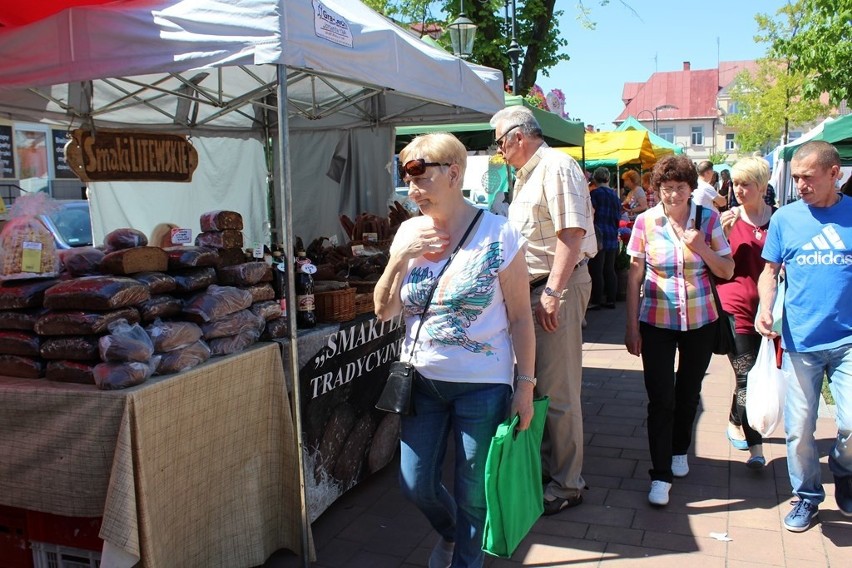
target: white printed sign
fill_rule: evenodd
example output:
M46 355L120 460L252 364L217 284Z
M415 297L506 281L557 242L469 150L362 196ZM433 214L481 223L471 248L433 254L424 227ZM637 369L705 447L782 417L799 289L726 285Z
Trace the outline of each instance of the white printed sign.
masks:
M313 4L315 20L315 34L319 37L345 47L353 48L353 38L349 23L347 20L328 8L320 0L313 0Z
M171 243L177 245L192 244L192 230L187 228L172 228L171 231Z

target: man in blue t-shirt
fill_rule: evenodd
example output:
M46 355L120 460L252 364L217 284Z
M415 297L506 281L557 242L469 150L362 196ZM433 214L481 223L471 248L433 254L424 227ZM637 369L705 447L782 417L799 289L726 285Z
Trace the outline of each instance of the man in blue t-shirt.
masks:
M827 374L837 406L837 437L829 456L829 467L835 478L835 497L841 514L852 517L852 199L837 192L835 185L841 174L839 153L831 144L812 140L802 145L791 161L792 176L801 199L778 210L771 220L762 255L767 262L758 283L761 307L756 323L757 330L765 336L774 337L771 309L776 292L778 274L783 264L785 275L785 287L782 344L785 350L782 367L788 379L785 409L785 426L789 476L794 493L799 499L784 520L785 528L796 533L807 530L818 515L818 506L826 498L820 476L819 452L814 437L823 375Z

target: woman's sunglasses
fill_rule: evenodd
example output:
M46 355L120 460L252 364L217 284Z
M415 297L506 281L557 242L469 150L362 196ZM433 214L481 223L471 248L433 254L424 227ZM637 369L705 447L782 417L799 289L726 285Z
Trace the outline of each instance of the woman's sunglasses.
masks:
M399 165L399 177L404 180L406 176L411 177L416 177L421 176L426 173L426 168L436 166L450 166L450 163L427 162L423 159L415 159Z

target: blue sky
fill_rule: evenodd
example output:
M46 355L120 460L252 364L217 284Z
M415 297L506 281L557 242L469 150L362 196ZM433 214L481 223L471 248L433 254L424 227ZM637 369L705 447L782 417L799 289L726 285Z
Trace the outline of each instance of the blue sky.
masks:
M659 0L611 0L607 6L600 6L597 0L585 0L585 5L592 9L591 17L597 24L595 31L586 29L577 20L576 1L558 0L556 8L565 11L560 19L561 35L568 40L567 52L572 58L550 69L550 78L539 72L537 82L546 93L557 87L566 94L566 109L572 118L577 118L602 130L612 130L612 122L622 111L621 93L625 82L644 82L656 71L676 71L682 69L683 61L689 61L693 70L717 68L717 61L757 59L765 54L766 44L756 44L753 38L758 29L753 16L757 13L773 14L787 2L783 0L714 0L710 2Z

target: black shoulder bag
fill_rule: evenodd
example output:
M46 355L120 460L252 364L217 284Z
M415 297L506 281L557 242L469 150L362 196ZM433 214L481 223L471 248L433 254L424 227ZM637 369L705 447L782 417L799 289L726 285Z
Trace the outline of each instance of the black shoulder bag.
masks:
M417 372L412 363L417 342L431 300L441 277L467 238L482 213L482 209L479 209L463 236L435 279L435 283L430 290L420 318L420 322L413 341L412 348L408 362L398 361L391 362L389 374L386 384L375 406L379 410L405 415L413 413L412 403L413 381Z
M716 288L715 277L708 268L708 275L718 314L715 336L713 342L713 353L717 354L724 355L734 352L734 332L735 334L733 319L729 314L724 311ZM697 205L696 212L695 229L700 230L702 221L703 209L703 205Z

